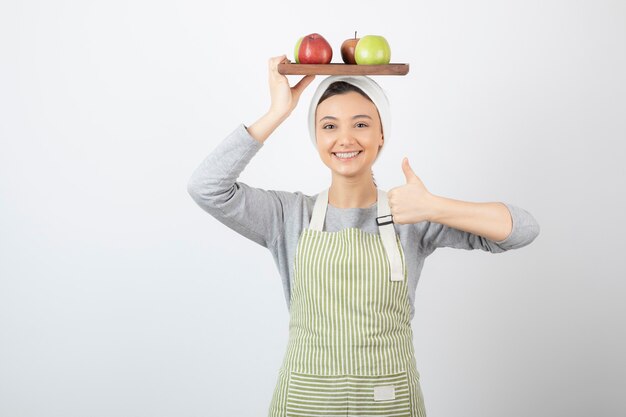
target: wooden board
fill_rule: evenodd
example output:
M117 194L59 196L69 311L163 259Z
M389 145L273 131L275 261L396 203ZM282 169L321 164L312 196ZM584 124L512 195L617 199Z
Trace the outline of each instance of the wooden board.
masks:
M278 72L285 75L307 75L311 74L318 75L406 75L409 70L409 64L403 63L393 63L382 65L354 65L338 63L322 64L303 64L283 63L278 65Z

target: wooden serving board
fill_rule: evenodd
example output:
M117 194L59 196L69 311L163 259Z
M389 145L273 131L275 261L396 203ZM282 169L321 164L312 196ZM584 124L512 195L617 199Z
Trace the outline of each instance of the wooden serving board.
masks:
M382 65L355 65L338 63L322 64L304 64L282 63L278 65L278 72L285 75L377 75L406 75L409 70L409 64L403 63L393 63Z

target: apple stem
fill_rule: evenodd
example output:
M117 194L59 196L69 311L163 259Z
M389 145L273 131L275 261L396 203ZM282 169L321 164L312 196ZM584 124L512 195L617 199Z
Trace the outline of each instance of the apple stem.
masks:
M356 40L357 36L357 31L355 31L354 39L355 38Z

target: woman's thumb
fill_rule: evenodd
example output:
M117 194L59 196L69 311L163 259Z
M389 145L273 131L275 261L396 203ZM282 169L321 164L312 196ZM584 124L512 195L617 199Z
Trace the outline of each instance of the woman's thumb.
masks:
M311 84L311 82L315 79L315 75L307 75L301 79L292 89L297 95L299 97L300 95L307 86Z

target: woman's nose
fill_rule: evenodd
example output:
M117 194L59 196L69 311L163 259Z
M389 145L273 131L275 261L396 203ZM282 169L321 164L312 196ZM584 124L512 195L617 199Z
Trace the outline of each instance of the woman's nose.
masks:
M349 130L338 130L337 141L339 143L349 145L355 142L356 140L352 134Z

